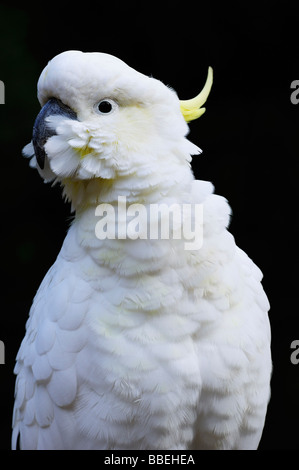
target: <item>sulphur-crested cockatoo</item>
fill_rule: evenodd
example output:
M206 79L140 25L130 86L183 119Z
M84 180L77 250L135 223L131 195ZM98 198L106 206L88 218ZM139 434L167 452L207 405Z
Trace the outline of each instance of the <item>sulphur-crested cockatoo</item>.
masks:
M71 201L75 216L56 261L46 275L34 299L15 369L17 375L12 445L29 449L256 449L260 440L270 392L271 356L267 298L261 285L261 272L235 242L228 229L230 209L225 199L214 194L212 183L195 180L190 166L191 156L202 152L186 138L188 127L187 122L200 116L212 84L212 68L202 91L195 99L180 101L174 91L157 80L139 73L120 60L108 54L67 51L53 58L42 72L38 84L38 97L42 108L34 124L32 142L23 150L45 181L59 182L67 199Z

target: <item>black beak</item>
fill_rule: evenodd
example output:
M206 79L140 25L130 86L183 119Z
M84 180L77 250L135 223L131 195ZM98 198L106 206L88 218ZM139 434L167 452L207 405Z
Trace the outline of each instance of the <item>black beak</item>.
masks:
M46 117L53 115L59 115L67 117L65 118L76 120L77 116L74 111L59 100L55 98L51 98L43 107L39 113L35 121L33 128L33 132L32 141L34 149L37 162L40 168L43 169L45 163L46 153L44 147L49 137L55 135L55 131L47 126Z

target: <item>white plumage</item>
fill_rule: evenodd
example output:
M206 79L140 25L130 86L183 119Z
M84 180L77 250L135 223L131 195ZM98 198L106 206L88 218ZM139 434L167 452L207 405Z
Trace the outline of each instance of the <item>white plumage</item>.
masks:
M76 214L56 261L45 277L35 297L26 327L26 334L17 356L16 373L16 394L12 443L14 449L19 435L21 449L253 449L257 447L262 433L270 390L271 361L268 301L261 285L262 274L244 252L239 249L228 231L230 209L225 199L214 194L211 183L195 180L190 167L191 155L200 153L199 149L185 138L188 130L177 94L157 80L142 75L114 57L106 54L69 51L55 57L42 72L38 85L38 96L45 113L35 125L33 140L24 150L45 181L59 181ZM97 204L106 203L116 209L118 196L125 196L128 204L138 203L148 208L154 203L203 204L203 243L200 249L186 251L183 239L98 239L95 233ZM50 113L56 103L61 111Z

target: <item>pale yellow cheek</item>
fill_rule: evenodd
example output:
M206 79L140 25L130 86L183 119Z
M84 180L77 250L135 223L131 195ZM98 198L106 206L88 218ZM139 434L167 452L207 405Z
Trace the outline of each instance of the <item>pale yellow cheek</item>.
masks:
M117 142L122 144L129 150L137 150L145 145L149 145L154 131L154 121L149 110L139 106L128 106L120 110L117 121L116 132Z

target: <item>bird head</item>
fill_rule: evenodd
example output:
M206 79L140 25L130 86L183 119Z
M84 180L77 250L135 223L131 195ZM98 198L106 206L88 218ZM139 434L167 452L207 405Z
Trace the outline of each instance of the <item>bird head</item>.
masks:
M45 181L59 181L64 185L71 181L76 182L97 179L109 181L136 175L142 178L161 173L163 168L168 172L170 167L186 165L191 159L190 155L200 153L199 149L185 138L188 132L187 122L200 116L204 111L203 104L207 98L212 84L212 71L210 67L207 81L203 90L195 99L180 101L174 91L158 80L141 74L116 57L103 53L85 53L78 51L66 51L53 58L42 72L38 82L38 98L42 108L35 121L31 143L24 148L24 155L32 157L31 166L36 167Z

